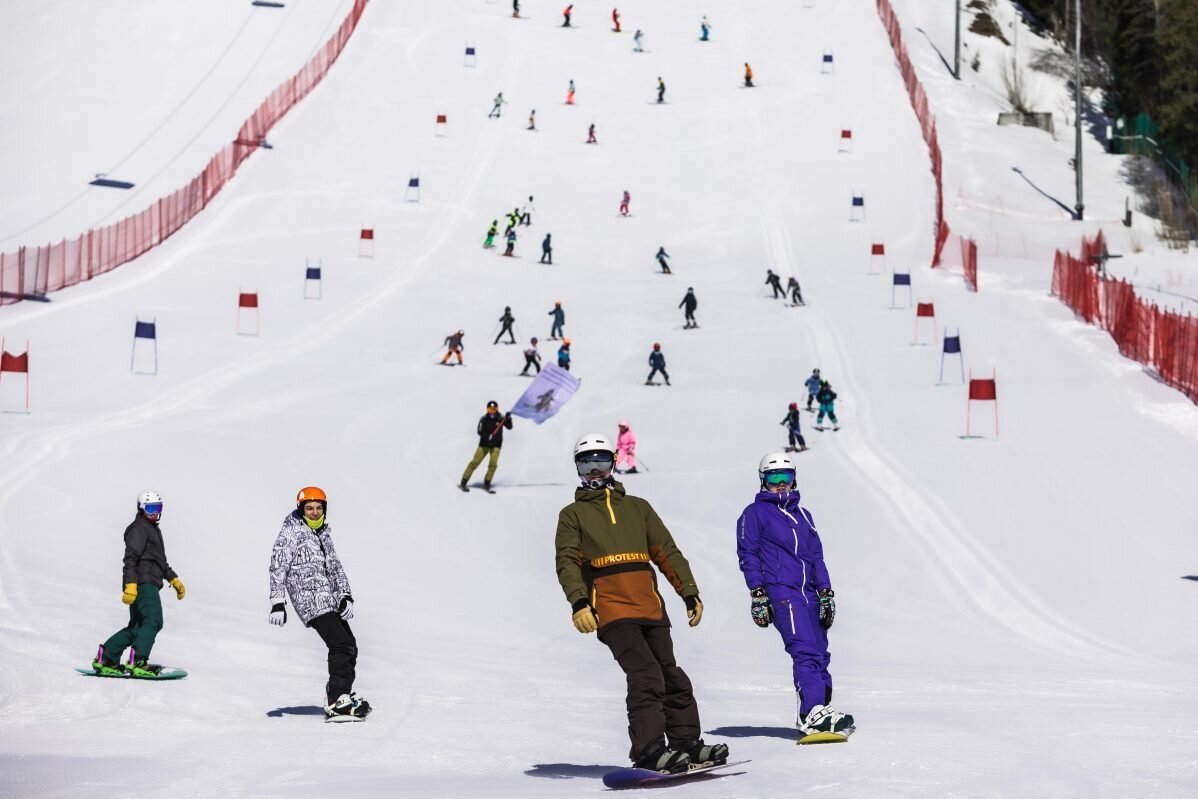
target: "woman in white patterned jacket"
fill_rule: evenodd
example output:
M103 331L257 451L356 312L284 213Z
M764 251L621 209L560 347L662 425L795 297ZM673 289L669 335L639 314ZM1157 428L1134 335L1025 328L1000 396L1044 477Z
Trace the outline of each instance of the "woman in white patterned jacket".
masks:
M310 486L302 489L297 496L297 508L286 516L273 548L270 567L271 624L283 626L287 618L285 599L289 596L295 611L305 625L316 630L328 648L328 682L326 686L326 721L352 721L364 719L370 711L370 704L353 692L357 654L356 640L348 623L353 615L353 599L348 579L333 546L330 527L326 520L327 497L320 488Z

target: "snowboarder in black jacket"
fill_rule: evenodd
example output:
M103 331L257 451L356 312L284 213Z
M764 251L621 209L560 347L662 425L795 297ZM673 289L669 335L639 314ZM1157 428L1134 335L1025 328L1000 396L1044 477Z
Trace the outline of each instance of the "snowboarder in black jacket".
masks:
M793 275L789 277L787 288L791 295L792 303L793 305L800 306L805 305L802 297L800 284Z
M158 632L163 628L162 604L159 595L164 579L175 589L178 600L182 600L186 594L184 585L168 562L159 524L163 510L162 498L155 492L147 491L139 495L137 501L138 514L124 532L123 587L122 601L129 606L129 623L101 645L91 666L97 673L106 676L121 676L127 673L135 677L156 677L161 667L147 663ZM127 671L120 663L123 650L132 647Z
M510 306L505 306L504 312L498 321L502 323L502 327L492 345L498 344L505 332L510 336L510 344L517 344L512 327L515 319L512 315Z
M695 311L697 308L697 301L693 287L687 289L687 293L680 303L679 307L685 309L685 320L684 329L694 328L698 326L694 316Z

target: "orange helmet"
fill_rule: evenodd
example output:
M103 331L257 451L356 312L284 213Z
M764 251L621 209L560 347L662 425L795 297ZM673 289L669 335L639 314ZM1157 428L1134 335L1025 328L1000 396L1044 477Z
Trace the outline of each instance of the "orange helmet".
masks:
M563 346L568 346L571 344L571 340L567 338L566 338L564 339L563 340Z
M320 501L322 504L327 515L327 498L325 492L318 487L312 486L301 488L297 495L297 506L302 514L304 504L313 501Z

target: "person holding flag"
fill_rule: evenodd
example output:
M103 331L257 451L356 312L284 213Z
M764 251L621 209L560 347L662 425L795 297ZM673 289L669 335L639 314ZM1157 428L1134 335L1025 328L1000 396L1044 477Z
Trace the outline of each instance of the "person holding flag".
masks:
M494 400L487 402L485 414L479 419L476 430L479 437L479 443L474 454L462 475L459 486L464 493L469 491L468 482L475 470L481 463L484 458L488 458L488 464L484 479L483 488L489 493L495 493L492 487L492 480L497 469L501 447L503 442L503 428L512 429L513 423L510 413L500 414L498 403Z

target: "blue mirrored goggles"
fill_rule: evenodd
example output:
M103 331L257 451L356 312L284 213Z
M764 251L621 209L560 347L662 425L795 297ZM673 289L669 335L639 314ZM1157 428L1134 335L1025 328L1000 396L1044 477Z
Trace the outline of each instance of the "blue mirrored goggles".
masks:
M163 510L163 502L156 502L154 503L146 503L143 507L143 512L148 516L161 514Z
M771 471L764 473L763 478L765 483L772 486L785 485L791 485L795 484L796 474L795 470L785 469Z

